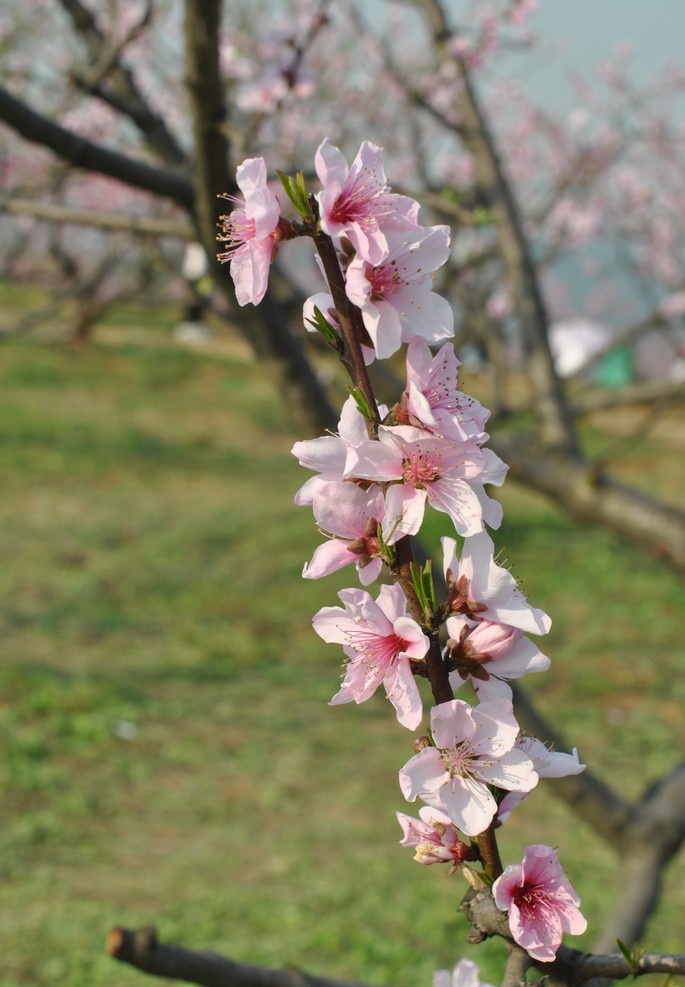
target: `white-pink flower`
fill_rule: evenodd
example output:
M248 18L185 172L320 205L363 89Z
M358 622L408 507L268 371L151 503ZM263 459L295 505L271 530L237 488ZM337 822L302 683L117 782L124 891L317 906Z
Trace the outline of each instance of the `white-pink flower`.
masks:
M237 183L244 197L244 203L229 214L220 218L222 232L216 238L226 244L226 250L218 255L218 260L229 263L239 305L258 304L263 298L267 288L269 269L279 235L280 205L275 195L268 187L266 165L262 157L245 160L237 169Z
M393 544L402 536L416 534L422 524L426 503L450 516L459 535L471 535L483 529L483 504L473 485L481 481L481 465L484 459L483 452L475 442L460 443L412 426L380 426L377 440L364 441L349 449L345 473L346 478L365 479L380 483L390 483L386 495L386 510L383 525L383 536L387 544Z
M532 761L539 778L560 778L578 774L585 770L586 765L580 762L576 747L571 754L550 749L543 742L536 738L519 736L515 745L526 754ZM509 792L500 803L498 809L498 822L504 823L513 809L525 798L527 793Z
M424 865L451 862L453 871L466 859L470 857L471 847L460 839L457 829L446 814L433 807L425 806L419 809L420 820L397 811L397 818L403 832L403 838L400 842L402 846L417 848L413 859Z
M316 172L323 189L316 196L319 207L321 228L338 244L343 236L349 240L359 257L373 264L378 264L389 253L385 229L398 227L412 229L417 228L418 203L405 197L391 193L384 173L381 148L368 141L363 142L350 168L342 154L326 137L318 148L315 158Z
M461 440L470 438L481 444L489 437L483 430L490 413L475 400L458 390L458 369L460 365L452 343L445 343L434 356L425 340L417 336L409 342L406 353L407 387L400 401L400 408L406 417L408 424L417 425L439 434Z
M466 958L462 958L456 965L452 972L445 970L436 971L433 976L433 987L491 987L493 986L485 982L481 981L478 966L472 961Z
M494 883L492 890L497 907L508 912L509 924L513 938L532 958L544 962L553 962L562 940L563 933L582 934L588 925L579 908L580 900L563 871L555 849L539 844L527 847L521 865L509 865Z
M434 746L425 747L400 770L400 787L406 799L410 802L419 797L427 804L443 810L460 830L470 836L476 836L487 829L497 812L497 802L491 790L491 785L506 791L529 791L537 784L538 778L531 760L514 746L519 730L510 700L504 700L482 703L475 707L461 700L454 700L437 705L431 710L431 733Z
M414 231L392 232L387 233L388 251L386 258L374 265L357 255L346 271L346 293L351 302L360 308L364 324L373 343L378 359L387 358L398 350L402 342L407 343L417 335L431 343L438 343L454 334L454 317L451 307L445 298L432 292L433 272L445 262L449 255L450 233L448 226L437 226Z
M324 607L313 618L314 630L327 642L341 644L349 660L342 686L330 704L335 705L352 701L359 703L366 701L382 683L396 711L398 721L409 729L416 729L423 716L421 697L412 671L411 660L421 660L428 651L429 640L416 621L408 615L406 598L400 584L382 586L376 602L365 590L345 589L338 594L345 607Z
M495 564L493 543L487 532L483 531L465 539L460 558L456 556L456 543L454 539L445 537L441 539L443 549L445 577L450 595L451 612L463 614L476 621L484 618L519 628L525 632L543 634L549 631L551 624L549 616L541 610L530 606L519 588L516 580L508 570Z
M507 684L508 679L516 679L531 672L542 672L550 666L550 659L540 652L539 648L518 628L484 619L476 623L461 615L447 618L446 627L448 635L447 652L450 664L450 682L453 688L458 688L465 680L470 680L481 701L511 697L511 690Z
M382 561L379 552L378 525L383 519L385 507L383 494L378 487L365 490L353 483L332 483L322 483L313 497L313 511L318 527L331 536L315 550L310 562L304 566L302 577L314 579L322 577L355 562L362 585L367 585L380 576Z
M343 405L337 435L327 435L308 440L297 441L291 451L303 467L316 471L320 475L312 477L304 483L295 496L295 503L299 505L311 505L316 491L325 483L332 481L342 482L349 449L368 439L368 434L365 421L358 409L353 397L350 396ZM382 406L378 413L387 413Z
M543 778L559 778L578 774L585 770L586 765L580 762L577 749L573 748L572 753L559 752L547 747L542 741L533 737L519 737L517 745L532 761L539 776Z

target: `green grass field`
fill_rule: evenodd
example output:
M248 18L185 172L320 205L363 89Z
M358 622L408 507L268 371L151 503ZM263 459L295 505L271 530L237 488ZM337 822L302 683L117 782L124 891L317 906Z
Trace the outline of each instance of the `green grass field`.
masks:
M411 755L411 738L380 697L364 705L328 708L340 677L341 655L312 632L310 618L319 607L336 603L336 590L355 581L351 573L312 583L299 576L318 539L310 512L292 505L294 492L307 476L288 452L295 438L277 398L252 364L171 348L93 346L83 350L16 342L0 350L3 658L0 664L0 733L3 750L0 820L0 981L4 987L126 987L150 980L106 957L103 943L110 925L155 924L163 939L249 961L404 987L430 985L432 972L467 954L481 963L487 980L499 977L505 952L497 943L466 948L464 920L455 912L466 885L443 868L420 868L400 846L395 811L407 809L397 786L397 770ZM598 531L575 526L540 499L507 484L502 492L506 522L498 536L533 603L548 610L555 624L544 649L553 659L551 671L530 681L538 704L595 768L632 796L678 759L685 744L682 583L658 562ZM503 856L516 863L528 842L555 842L594 928L621 895L620 863L542 784L503 830ZM684 860L667 873L667 898L653 924L648 946L683 951ZM642 475L651 456L675 490L683 490L683 456L647 443L632 450L630 470ZM436 514L430 537L449 532Z

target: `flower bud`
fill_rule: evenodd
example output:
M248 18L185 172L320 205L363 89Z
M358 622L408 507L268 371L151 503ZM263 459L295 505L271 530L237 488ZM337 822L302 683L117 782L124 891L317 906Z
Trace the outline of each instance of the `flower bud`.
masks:
M429 738L425 735L415 739L413 746L414 752L416 755L422 750L427 747L432 746Z

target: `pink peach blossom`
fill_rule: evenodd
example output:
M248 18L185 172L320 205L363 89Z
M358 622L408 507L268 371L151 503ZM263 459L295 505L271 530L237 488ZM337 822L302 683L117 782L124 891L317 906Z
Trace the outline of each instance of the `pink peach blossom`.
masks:
M369 480L379 483L390 482L386 495L386 509L382 534L387 544L393 544L402 536L416 534L422 524L426 503L450 516L459 535L470 535L482 530L484 521L484 506L474 487L488 480L491 474L483 475L483 463L488 463L487 457L474 441L460 443L412 426L380 426L377 440L364 441L349 449L345 478ZM490 523L498 518L489 515Z
M550 630L551 622L549 616L543 611L528 604L515 579L509 571L495 562L493 541L484 530L465 539L460 558L456 556L456 541L446 537L441 539L443 549L445 578L448 586L452 611L463 614L476 621L484 618L519 628L525 632L544 634Z
M344 403L339 421L337 435L328 435L296 442L291 451L298 459L301 465L319 474L306 481L295 494L295 503L301 506L313 504L314 495L323 483L334 481L343 482L348 453L350 449L369 438L364 418L359 411L353 397L350 396ZM382 405L379 411L383 415L387 410Z
M345 607L324 607L313 618L314 630L327 642L341 644L349 660L342 686L330 704L335 705L352 701L359 703L366 701L382 683L397 714L398 721L409 729L416 729L423 716L421 697L411 667L411 661L423 659L429 647L429 640L420 627L407 613L407 601L401 586L397 584L382 586L376 602L365 590L345 589L338 594Z
M553 962L562 940L563 933L582 934L588 925L578 907L580 900L564 873L554 848L538 844L525 849L522 865L509 865L494 883L492 890L497 907L509 913L509 924L513 938L532 958L544 962Z
M384 516L384 498L379 488L374 487L367 491L352 483L324 483L319 488L313 499L313 513L319 529L331 536L315 550L310 562L304 565L303 577L313 579L322 577L338 570L348 564L356 563L361 585L367 585L379 577L382 566L377 529Z
M414 860L424 865L452 862L452 871L456 870L459 864L469 857L471 848L459 838L458 831L447 815L436 808L425 806L419 809L420 820L403 813L397 812L398 821L403 831L403 838L400 842L402 846L416 848Z
M530 758L540 778L560 778L578 774L585 770L586 765L580 762L577 749L573 748L570 754L548 748L543 742L536 738L519 736L515 745ZM504 823L513 809L525 798L527 793L509 792L500 803L498 809L498 822Z
M407 343L416 336L422 337L429 343L438 343L454 334L454 317L451 307L446 299L432 291L434 271L447 261L449 254L450 232L447 226L437 226L414 231L391 232L387 234L388 254L374 266L359 255L350 264L346 273L346 292L351 302L360 308L363 321L379 359L387 358L399 349L402 342Z
M481 444L489 438L483 430L490 413L475 400L458 390L458 369L460 365L451 342L445 343L434 356L425 340L417 336L408 343L406 355L407 386L400 402L400 406L407 418L409 424L418 425L438 434L460 440L471 438Z
M433 976L433 987L491 987L493 986L485 982L481 981L478 966L472 961L466 958L462 958L455 966L451 972L447 970L440 970L435 972Z
M491 790L492 786L508 791L530 791L537 783L538 777L529 758L514 746L519 730L510 700L503 699L496 702L480 703L476 708L461 700L454 700L437 705L431 710L431 732L434 745L423 748L400 770L400 787L406 799L411 802L418 796L427 804L443 810L460 830L470 836L476 836L487 829L497 812L497 802Z
M478 622L471 621L463 615L449 617L445 625L449 636L447 651L452 666L456 666L450 674L450 682L453 688L458 688L465 680L470 680L480 700L491 700L511 697L511 690L507 682L533 672L541 672L549 668L551 662L519 628L485 619Z
M323 189L316 196L319 207L321 228L338 244L343 236L351 243L360 258L377 265L388 253L387 228L417 228L418 203L408 198L391 193L384 173L381 148L368 141L363 142L350 168L339 149L326 138L318 148L315 158L316 172Z
M229 263L239 305L258 304L263 298L267 287L269 270L278 236L280 205L277 198L267 185L266 165L263 158L252 158L242 162L237 171L237 183L244 196L244 203L226 216L221 217L222 232L216 238L228 248L217 256L220 261Z

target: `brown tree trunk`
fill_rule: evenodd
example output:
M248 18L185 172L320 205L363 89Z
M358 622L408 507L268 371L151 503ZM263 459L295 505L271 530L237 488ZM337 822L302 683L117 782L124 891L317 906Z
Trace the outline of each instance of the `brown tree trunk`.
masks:
M237 312L233 285L228 266L215 260L217 227L220 215L232 208L221 195L238 191L228 169L229 148L225 127L227 116L219 64L219 31L221 22L222 0L186 0L186 80L193 123L196 153L194 181L195 201L195 220L199 237L212 261L212 273L232 312L234 320L254 350L265 372L274 379L291 416L298 426L314 432L336 427L337 417L328 399L326 391L306 356L302 342L291 330L285 310L270 289L257 310L250 306Z

